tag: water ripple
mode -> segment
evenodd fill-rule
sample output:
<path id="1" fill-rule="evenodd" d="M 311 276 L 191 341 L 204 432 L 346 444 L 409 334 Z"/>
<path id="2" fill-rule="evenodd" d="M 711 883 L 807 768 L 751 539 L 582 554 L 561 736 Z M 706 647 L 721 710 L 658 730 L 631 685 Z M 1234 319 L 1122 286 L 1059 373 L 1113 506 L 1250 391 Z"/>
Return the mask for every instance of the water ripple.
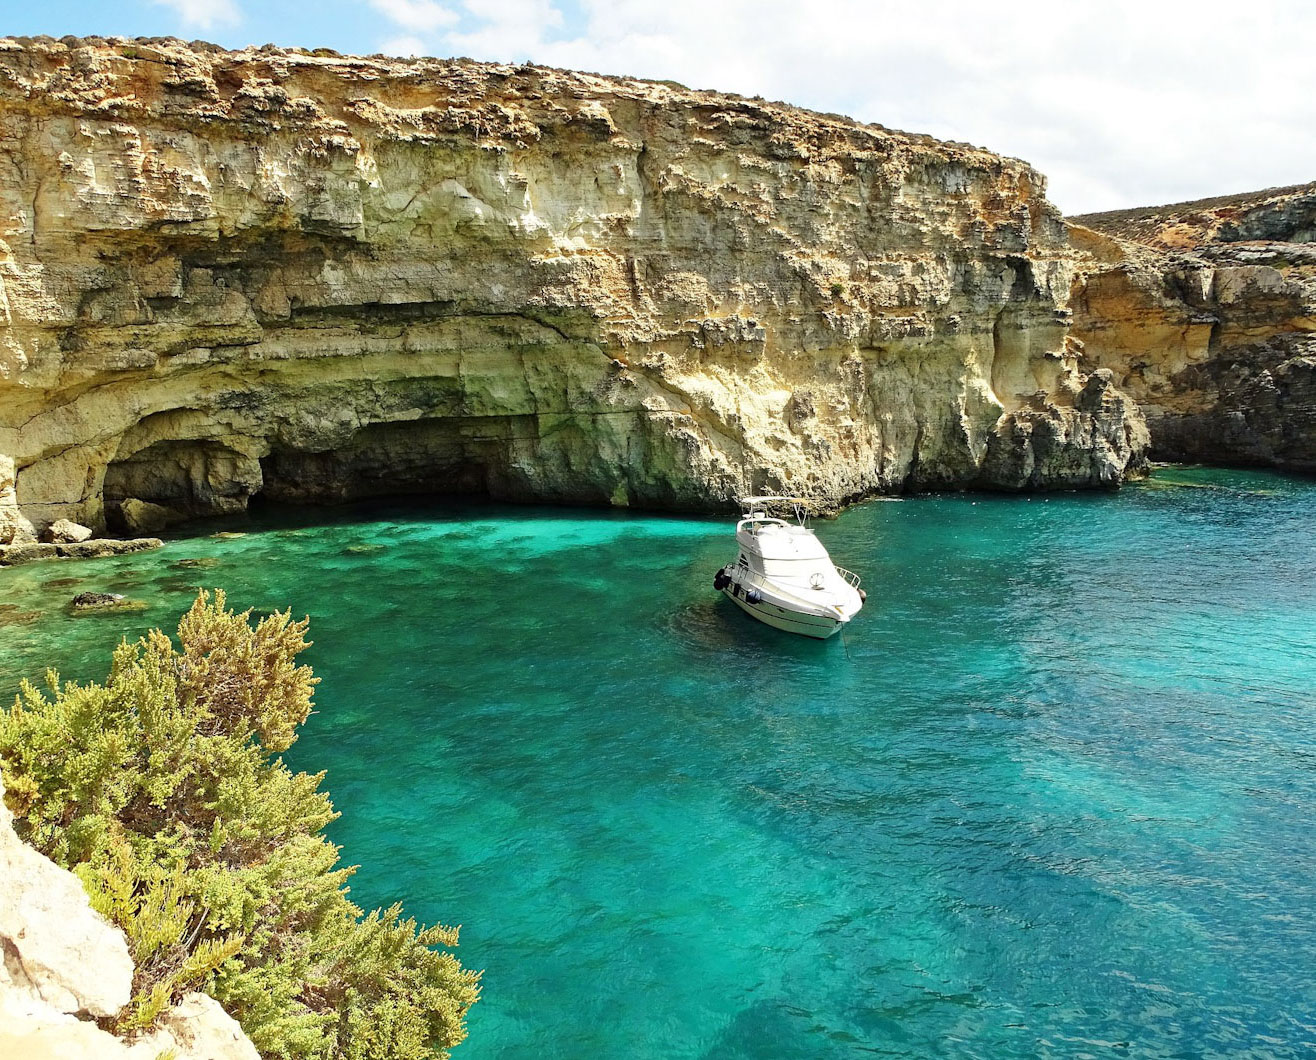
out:
<path id="1" fill-rule="evenodd" d="M 322 527 L 266 519 L 243 537 L 181 540 L 155 556 L 0 572 L 0 601 L 30 619 L 0 626 L 0 679 L 9 687 L 53 661 L 80 677 L 103 673 L 112 640 L 173 619 L 198 581 L 223 581 L 235 602 L 312 614 L 320 706 L 291 757 L 307 769 L 323 769 L 344 816 L 335 826 L 362 903 L 402 901 L 420 918 L 464 924 L 462 958 L 486 971 L 484 1000 L 475 1008 L 463 1057 L 1068 1057 L 1086 1055 L 1301 1057 L 1316 1053 L 1316 984 L 1304 961 L 1316 946 L 1316 549 L 1316 483 L 1272 475 L 1178 469 L 1114 496 L 937 497 L 863 506 L 820 528 L 837 561 L 863 574 L 870 603 L 841 639 L 805 642 L 751 623 L 708 584 L 728 554 L 727 528 L 717 521 L 473 506 L 344 512 Z M 151 604 L 148 613 L 76 620 L 63 607 L 66 594 L 119 586 Z"/>

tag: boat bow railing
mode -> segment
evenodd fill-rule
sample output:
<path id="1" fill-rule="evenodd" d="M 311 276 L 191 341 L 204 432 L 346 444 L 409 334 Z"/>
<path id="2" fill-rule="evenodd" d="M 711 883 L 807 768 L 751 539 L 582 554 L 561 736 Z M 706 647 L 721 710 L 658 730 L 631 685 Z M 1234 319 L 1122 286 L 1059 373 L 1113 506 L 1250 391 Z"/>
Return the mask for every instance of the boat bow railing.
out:
<path id="1" fill-rule="evenodd" d="M 733 564 L 728 564 L 724 570 L 742 585 L 752 585 L 769 590 L 795 600 L 809 607 L 819 606 L 817 599 L 811 599 L 806 593 L 798 592 L 778 581 L 774 581 L 755 571 Z M 851 572 L 842 568 L 836 567 L 837 572 L 851 585 L 858 590 L 860 579 Z M 822 605 L 832 607 L 836 610 L 835 605 Z"/>
<path id="2" fill-rule="evenodd" d="M 856 589 L 860 588 L 861 581 L 860 577 L 847 569 L 837 566 L 836 565 L 835 570 L 846 582 Z"/>

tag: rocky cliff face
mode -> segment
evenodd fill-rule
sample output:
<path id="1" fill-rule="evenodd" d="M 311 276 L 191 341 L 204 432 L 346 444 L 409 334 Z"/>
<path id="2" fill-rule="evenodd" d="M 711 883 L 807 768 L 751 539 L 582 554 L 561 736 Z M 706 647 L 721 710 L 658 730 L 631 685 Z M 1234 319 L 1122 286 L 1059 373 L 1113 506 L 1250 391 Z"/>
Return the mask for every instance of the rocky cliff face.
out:
<path id="1" fill-rule="evenodd" d="M 269 48 L 234 53 L 176 41 L 0 41 L 0 507 L 11 538 L 62 516 L 98 528 L 131 497 L 192 514 L 240 510 L 253 494 L 314 501 L 411 490 L 663 507 L 719 507 L 745 491 L 804 490 L 832 502 L 899 487 L 1110 486 L 1141 461 L 1142 419 L 1107 376 L 1083 376 L 1067 338 L 1073 254 L 1038 174 L 1018 160 L 774 104 L 654 83 L 462 61 L 358 59 Z"/>
<path id="2" fill-rule="evenodd" d="M 93 911 L 79 880 L 22 842 L 15 834 L 0 786 L 0 1057 L 28 1060 L 66 1060 L 83 1057 L 98 1060 L 157 1060 L 164 1055 L 180 1060 L 260 1060 L 236 1022 L 210 996 L 190 993 L 161 1017 L 157 1031 L 129 1042 L 101 1029 L 96 1020 L 108 1021 L 130 1002 L 134 970 L 124 935 Z"/>
<path id="3" fill-rule="evenodd" d="M 1177 205 L 1073 218 L 1072 239 L 1082 253 L 1073 300 L 1075 337 L 1084 343 L 1085 364 L 1109 368 L 1117 384 L 1140 403 L 1151 427 L 1153 454 L 1160 459 L 1266 465 L 1309 471 L 1316 470 L 1316 184 Z"/>

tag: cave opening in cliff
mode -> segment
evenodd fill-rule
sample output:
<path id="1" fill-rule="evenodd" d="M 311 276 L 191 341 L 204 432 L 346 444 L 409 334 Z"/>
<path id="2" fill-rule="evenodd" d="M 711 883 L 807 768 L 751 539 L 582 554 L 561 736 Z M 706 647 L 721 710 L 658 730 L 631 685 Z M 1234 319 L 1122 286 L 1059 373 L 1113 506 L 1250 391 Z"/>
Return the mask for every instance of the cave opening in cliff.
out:
<path id="1" fill-rule="evenodd" d="M 102 489 L 107 526 L 119 532 L 157 529 L 164 522 L 187 518 L 229 514 L 245 510 L 249 498 L 260 485 L 260 468 L 255 459 L 218 440 L 161 439 L 139 449 L 131 449 L 108 464 Z M 140 501 L 160 509 L 144 516 L 140 510 Z M 136 511 L 132 502 L 139 502 Z"/>
<path id="2" fill-rule="evenodd" d="M 389 496 L 452 496 L 485 497 L 507 495 L 509 472 L 518 449 L 536 436 L 532 417 L 504 416 L 500 417 L 457 417 L 376 424 L 360 427 L 344 442 L 330 449 L 312 450 L 277 444 L 260 462 L 262 485 L 254 499 L 284 503 L 326 504 Z"/>

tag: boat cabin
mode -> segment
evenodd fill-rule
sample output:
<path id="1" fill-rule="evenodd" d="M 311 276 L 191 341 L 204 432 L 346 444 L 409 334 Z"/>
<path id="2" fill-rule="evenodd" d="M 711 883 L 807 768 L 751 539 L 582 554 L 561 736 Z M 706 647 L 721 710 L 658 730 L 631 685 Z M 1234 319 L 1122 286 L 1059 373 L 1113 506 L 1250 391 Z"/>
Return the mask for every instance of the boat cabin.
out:
<path id="1" fill-rule="evenodd" d="M 829 576 L 834 570 L 829 555 L 810 527 L 805 525 L 808 502 L 800 498 L 784 497 L 751 497 L 742 502 L 746 513 L 737 524 L 736 537 L 739 548 L 737 567 L 768 578 L 807 583 L 816 575 Z M 794 508 L 797 520 L 793 523 L 768 513 L 788 507 Z"/>

